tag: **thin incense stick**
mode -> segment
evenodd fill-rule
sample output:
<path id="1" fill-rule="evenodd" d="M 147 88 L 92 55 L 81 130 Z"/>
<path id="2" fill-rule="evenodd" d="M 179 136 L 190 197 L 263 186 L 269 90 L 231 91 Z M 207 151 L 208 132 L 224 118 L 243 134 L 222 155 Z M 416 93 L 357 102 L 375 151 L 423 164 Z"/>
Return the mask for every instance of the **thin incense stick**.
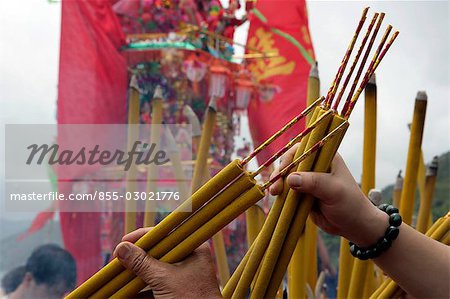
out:
<path id="1" fill-rule="evenodd" d="M 276 181 L 290 172 L 291 169 L 297 165 L 303 160 L 310 155 L 315 152 L 327 142 L 336 135 L 345 127 L 345 123 L 343 123 L 329 133 L 318 142 L 316 143 L 303 154 L 298 158 L 293 161 L 279 172 L 277 175 L 272 178 L 267 182 L 262 185 L 263 189 L 267 189 L 269 187 Z"/>
<path id="2" fill-rule="evenodd" d="M 336 99 L 333 106 L 333 110 L 337 111 L 338 106 L 348 84 L 355 69 L 359 59 L 361 55 L 372 30 L 376 20 L 377 19 L 379 14 L 375 13 L 370 24 L 369 25 L 367 30 L 363 39 L 356 55 L 350 68 L 349 72 L 346 77 L 337 98 Z M 381 19 L 382 19 L 384 15 L 382 13 Z"/>
<path id="3" fill-rule="evenodd" d="M 346 110 L 351 100 L 353 94 L 356 89 L 359 79 L 362 74 L 363 70 L 372 48 L 379 30 L 384 19 L 385 14 L 382 12 L 372 35 L 362 60 L 347 97 L 344 107 L 342 111 Z M 386 30 L 382 38 L 382 42 L 379 44 L 384 46 L 384 42 L 387 38 L 393 26 L 389 25 Z M 376 53 L 381 51 L 382 47 L 379 46 Z"/>
<path id="4" fill-rule="evenodd" d="M 362 15 L 351 41 L 344 56 L 340 66 L 331 86 L 327 94 L 325 101 L 325 107 L 330 107 L 332 101 L 344 72 L 352 51 L 357 39 L 360 32 L 365 22 L 367 13 L 369 8 L 370 7 L 366 7 L 363 11 Z"/>
<path id="5" fill-rule="evenodd" d="M 377 68 L 384 57 L 397 37 L 399 33 L 400 32 L 396 31 L 391 38 L 375 61 L 373 60 L 370 65 L 359 88 L 353 96 L 348 108 L 349 109 L 345 112 L 345 116 L 347 119 L 350 115 L 360 95 L 364 89 L 368 82 L 370 78 L 374 73 Z"/>
<path id="6" fill-rule="evenodd" d="M 254 177 L 260 173 L 261 173 L 263 169 L 264 169 L 270 165 L 280 157 L 295 144 L 303 138 L 313 130 L 319 124 L 326 119 L 326 117 L 332 113 L 332 111 L 328 111 L 325 113 L 315 121 L 289 142 L 281 149 L 277 152 L 265 162 L 255 171 L 250 174 Z"/>
<path id="7" fill-rule="evenodd" d="M 251 153 L 245 158 L 241 161 L 241 165 L 245 165 L 246 164 L 252 159 L 260 152 L 264 149 L 276 139 L 280 136 L 295 124 L 311 112 L 315 107 L 321 103 L 324 99 L 323 97 L 320 97 L 310 105 L 303 111 L 298 115 L 295 117 L 268 139 L 259 146 Z"/>

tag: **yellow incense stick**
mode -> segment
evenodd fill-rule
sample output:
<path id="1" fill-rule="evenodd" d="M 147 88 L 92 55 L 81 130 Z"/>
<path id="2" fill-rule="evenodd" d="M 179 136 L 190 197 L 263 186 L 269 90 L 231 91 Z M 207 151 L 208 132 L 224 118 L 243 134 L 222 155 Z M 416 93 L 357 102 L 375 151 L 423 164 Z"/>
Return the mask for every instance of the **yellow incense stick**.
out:
<path id="1" fill-rule="evenodd" d="M 315 289 L 316 282 L 318 277 L 317 268 L 317 263 L 318 259 L 317 254 L 317 242 L 318 232 L 317 227 L 310 218 L 307 222 L 305 230 L 306 238 L 306 250 L 309 252 L 304 256 L 307 257 L 306 263 L 307 283 L 310 285 L 311 289 Z M 307 99 L 308 103 L 313 101 L 314 98 L 318 98 L 320 95 L 320 79 L 319 77 L 317 63 L 312 68 L 309 77 L 308 82 Z M 309 123 L 309 119 L 307 115 L 307 123 Z"/>
<path id="2" fill-rule="evenodd" d="M 161 133 L 160 131 L 160 127 L 162 123 L 163 113 L 163 108 L 162 91 L 160 87 L 161 86 L 157 86 L 155 92 L 151 105 L 152 107 L 152 116 L 150 132 L 150 145 L 155 145 L 158 149 L 160 142 L 160 137 Z M 157 180 L 158 166 L 152 162 L 147 169 L 147 194 L 157 191 Z M 145 208 L 144 223 L 144 227 L 154 226 L 155 222 L 155 207 L 151 206 L 154 204 L 152 201 L 146 201 Z"/>
<path id="3" fill-rule="evenodd" d="M 250 256 L 250 255 L 252 251 L 255 246 L 255 241 L 248 250 L 235 270 L 225 286 L 222 291 L 222 297 L 227 299 L 231 297 L 238 283 Z"/>
<path id="4" fill-rule="evenodd" d="M 251 207 L 245 212 L 246 218 L 246 226 L 247 240 L 248 246 L 249 248 L 256 238 L 258 234 L 261 229 L 263 223 L 260 223 L 260 213 L 263 213 L 259 206 L 256 205 Z"/>
<path id="5" fill-rule="evenodd" d="M 205 114 L 205 118 L 201 137 L 197 154 L 196 162 L 194 167 L 194 171 L 192 181 L 192 189 L 194 190 L 198 189 L 201 184 L 203 178 L 204 170 L 207 166 L 207 160 L 211 143 L 215 125 L 216 121 L 216 109 L 215 102 L 216 100 L 213 96 Z"/>
<path id="6" fill-rule="evenodd" d="M 214 249 L 216 264 L 219 276 L 219 283 L 222 289 L 230 278 L 230 272 L 227 257 L 223 234 L 221 230 L 212 236 L 213 249 Z M 208 170 L 204 175 L 204 184 L 211 178 Z"/>
<path id="7" fill-rule="evenodd" d="M 414 203 L 417 181 L 417 175 L 419 159 L 421 148 L 427 102 L 427 97 L 425 92 L 418 92 L 416 99 L 410 137 L 404 183 L 400 205 L 400 212 L 405 223 L 411 226 L 413 215 Z"/>
<path id="8" fill-rule="evenodd" d="M 376 117 L 376 87 L 375 76 L 373 76 L 370 81 L 365 90 L 365 102 L 364 125 L 363 159 L 363 164 L 361 188 L 363 193 L 368 196 L 369 191 L 375 187 L 376 136 L 376 130 L 377 126 Z M 349 287 L 348 298 L 362 298 L 364 293 L 365 284 L 369 284 L 373 283 L 372 277 L 368 277 L 368 275 L 373 275 L 373 265 L 371 261 L 365 261 L 356 259 L 353 264 L 352 272 Z"/>
<path id="9" fill-rule="evenodd" d="M 435 157 L 434 158 L 430 165 L 426 171 L 425 184 L 423 192 L 423 196 L 421 196 L 421 200 L 417 220 L 416 229 L 420 232 L 424 233 L 427 229 L 431 212 L 431 208 L 435 187 L 437 175 L 438 159 L 439 158 Z"/>
<path id="10" fill-rule="evenodd" d="M 219 277 L 219 282 L 221 287 L 224 287 L 230 277 L 229 265 L 228 264 L 225 245 L 224 241 L 224 237 L 222 231 L 218 231 L 217 233 L 213 235 L 212 239 L 215 256 Z"/>
<path id="11" fill-rule="evenodd" d="M 419 159 L 419 163 L 417 177 L 417 184 L 420 194 L 420 201 L 422 201 L 425 193 L 425 187 L 426 171 L 426 167 L 424 159 L 423 151 L 421 149 Z"/>
<path id="12" fill-rule="evenodd" d="M 200 140 L 201 136 L 201 125 L 199 120 L 197 116 L 190 106 L 186 104 L 183 108 L 183 112 L 184 114 L 187 118 L 191 126 L 192 132 L 192 148 L 198 150 Z"/>
<path id="13" fill-rule="evenodd" d="M 130 149 L 133 147 L 134 142 L 138 139 L 139 133 L 139 125 L 140 95 L 137 86 L 137 80 L 135 76 L 133 76 L 130 82 L 129 96 L 128 119 L 128 139 L 127 148 Z M 136 229 L 136 201 L 127 201 L 125 209 L 126 210 L 125 217 L 125 233 L 128 233 Z M 126 175 L 126 191 L 132 193 L 137 191 L 137 170 L 136 166 L 133 162 L 130 168 Z"/>
<path id="14" fill-rule="evenodd" d="M 305 284 L 308 283 L 313 290 L 317 279 L 317 228 L 313 222 L 310 220 L 306 223 L 305 234 L 299 241 L 297 245 L 291 260 L 291 263 L 288 269 L 288 287 L 289 295 L 294 298 L 301 298 L 305 297 Z M 317 61 L 316 64 L 312 66 L 308 79 L 307 100 L 308 105 L 320 96 L 320 81 L 318 71 Z M 307 115 L 307 124 L 310 124 L 311 115 Z"/>
<path id="15" fill-rule="evenodd" d="M 171 129 L 165 129 L 164 135 L 166 138 L 168 153 L 174 175 L 177 185 L 180 196 L 178 197 L 183 201 L 189 198 L 189 190 L 187 182 L 188 182 L 187 178 L 184 172 L 179 150 L 176 142 L 170 130 Z"/>
<path id="16" fill-rule="evenodd" d="M 255 276 L 261 260 L 269 243 L 282 209 L 284 204 L 285 199 L 289 189 L 286 182 L 286 184 L 283 189 L 283 193 L 278 196 L 269 212 L 268 216 L 257 238 L 239 265 L 229 282 L 226 286 L 222 295 L 225 298 L 242 298 L 247 292 L 253 279 Z"/>
<path id="17" fill-rule="evenodd" d="M 397 176 L 396 181 L 394 185 L 393 192 L 393 205 L 398 208 L 400 206 L 400 202 L 403 185 L 404 181 L 402 176 L 401 175 L 401 170 Z"/>
<path id="18" fill-rule="evenodd" d="M 339 264 L 338 284 L 337 293 L 337 299 L 343 299 L 348 298 L 347 296 L 351 277 L 354 260 L 349 251 L 349 243 L 345 238 L 341 237 L 340 240 Z"/>

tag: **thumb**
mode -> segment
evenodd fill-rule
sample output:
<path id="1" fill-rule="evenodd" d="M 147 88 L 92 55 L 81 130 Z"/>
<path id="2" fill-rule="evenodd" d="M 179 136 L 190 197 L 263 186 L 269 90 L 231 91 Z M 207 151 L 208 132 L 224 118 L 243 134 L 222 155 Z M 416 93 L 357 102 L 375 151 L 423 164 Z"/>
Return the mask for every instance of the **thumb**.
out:
<path id="1" fill-rule="evenodd" d="M 147 255 L 145 251 L 133 244 L 128 242 L 120 242 L 116 248 L 114 253 L 122 264 L 128 269 L 135 273 L 138 276 L 153 289 L 157 288 L 161 284 L 163 279 L 168 277 L 171 270 L 172 265 L 161 262 L 152 257 Z"/>
<path id="2" fill-rule="evenodd" d="M 338 189 L 335 181 L 331 179 L 331 174 L 326 173 L 308 172 L 294 172 L 288 176 L 287 180 L 288 184 L 292 189 L 313 195 L 313 196 L 322 201 L 326 201 L 331 198 L 335 198 L 337 195 Z"/>

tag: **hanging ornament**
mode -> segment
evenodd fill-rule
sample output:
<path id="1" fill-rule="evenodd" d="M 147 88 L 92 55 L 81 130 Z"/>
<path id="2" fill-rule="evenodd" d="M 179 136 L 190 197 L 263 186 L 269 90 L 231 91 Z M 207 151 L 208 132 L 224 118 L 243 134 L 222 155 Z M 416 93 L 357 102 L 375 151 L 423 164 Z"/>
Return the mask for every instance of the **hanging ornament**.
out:
<path id="1" fill-rule="evenodd" d="M 212 97 L 221 98 L 225 96 L 226 89 L 228 81 L 228 77 L 230 73 L 230 70 L 222 64 L 219 60 L 215 60 L 213 64 L 210 68 L 210 81 L 209 96 Z"/>
<path id="2" fill-rule="evenodd" d="M 251 100 L 254 88 L 254 84 L 251 80 L 251 75 L 243 70 L 239 72 L 239 73 L 235 82 L 236 89 L 235 106 L 236 110 L 246 111 Z"/>
<path id="3" fill-rule="evenodd" d="M 190 56 L 183 64 L 183 70 L 186 74 L 186 75 L 190 82 L 192 82 L 195 94 L 199 94 L 199 88 L 198 84 L 204 77 L 207 71 L 207 66 L 204 62 L 199 61 L 197 57 Z"/>

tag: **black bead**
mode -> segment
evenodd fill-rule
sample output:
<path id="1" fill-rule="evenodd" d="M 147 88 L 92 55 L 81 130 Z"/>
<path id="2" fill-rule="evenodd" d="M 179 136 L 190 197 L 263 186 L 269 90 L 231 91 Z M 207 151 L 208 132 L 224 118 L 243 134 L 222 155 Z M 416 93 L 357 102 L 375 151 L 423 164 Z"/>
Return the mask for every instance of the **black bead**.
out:
<path id="1" fill-rule="evenodd" d="M 383 252 L 379 250 L 377 246 L 375 246 L 371 251 L 371 258 L 376 258 Z"/>
<path id="2" fill-rule="evenodd" d="M 390 247 L 392 243 L 392 241 L 388 239 L 384 238 L 377 244 L 376 248 L 382 252 L 383 251 L 384 251 Z"/>
<path id="3" fill-rule="evenodd" d="M 356 257 L 359 259 L 363 260 L 363 257 L 365 257 L 364 255 L 364 251 L 360 249 L 359 248 L 356 252 Z"/>
<path id="4" fill-rule="evenodd" d="M 364 260 L 369 260 L 367 259 L 371 258 L 371 250 L 363 250 L 362 253 L 361 258 L 359 259 Z"/>
<path id="5" fill-rule="evenodd" d="M 396 227 L 400 226 L 402 222 L 402 218 L 401 218 L 400 214 L 396 213 L 394 213 L 390 215 L 389 220 L 389 224 Z"/>
<path id="6" fill-rule="evenodd" d="M 380 205 L 379 204 L 378 208 L 383 211 L 386 212 L 386 210 L 389 205 L 385 203 Z"/>
<path id="7" fill-rule="evenodd" d="M 399 228 L 394 226 L 389 226 L 391 227 L 388 227 L 385 233 L 385 237 L 390 240 L 394 240 L 398 237 L 399 233 Z"/>
<path id="8" fill-rule="evenodd" d="M 355 257 L 357 257 L 356 253 L 359 248 L 354 244 L 353 243 L 350 247 L 350 253 Z"/>
<path id="9" fill-rule="evenodd" d="M 399 210 L 393 206 L 391 205 L 390 205 L 386 208 L 385 212 L 389 215 L 393 214 L 394 213 L 399 213 Z"/>

